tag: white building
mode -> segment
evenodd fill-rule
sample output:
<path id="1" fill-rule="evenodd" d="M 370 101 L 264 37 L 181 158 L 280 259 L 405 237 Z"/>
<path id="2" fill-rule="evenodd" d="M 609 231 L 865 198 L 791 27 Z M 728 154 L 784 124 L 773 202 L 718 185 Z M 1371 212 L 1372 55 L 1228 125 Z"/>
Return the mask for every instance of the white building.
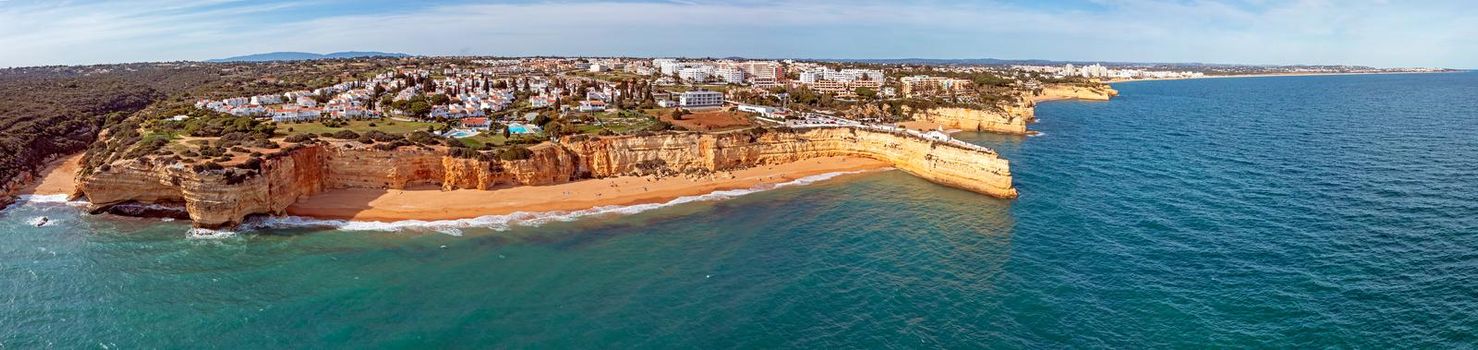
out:
<path id="1" fill-rule="evenodd" d="M 691 83 L 701 83 L 707 81 L 708 77 L 708 73 L 704 70 L 700 68 L 684 68 L 680 70 L 678 75 L 683 81 Z"/>
<path id="2" fill-rule="evenodd" d="M 718 106 L 724 104 L 724 97 L 722 93 L 714 91 L 699 90 L 683 92 L 679 96 L 679 105 L 683 107 L 701 107 Z"/>
<path id="3" fill-rule="evenodd" d="M 771 84 L 784 79 L 783 67 L 778 62 L 745 62 L 739 64 L 738 67 L 743 70 L 750 82 L 756 84 Z"/>
<path id="4" fill-rule="evenodd" d="M 802 83 L 807 84 L 812 84 L 819 80 L 821 74 L 817 72 L 813 71 L 807 71 L 799 73 L 799 79 Z"/>
<path id="5" fill-rule="evenodd" d="M 745 82 L 746 78 L 745 71 L 737 67 L 724 67 L 715 71 L 715 73 L 720 79 L 726 83 L 735 84 L 741 84 Z"/>

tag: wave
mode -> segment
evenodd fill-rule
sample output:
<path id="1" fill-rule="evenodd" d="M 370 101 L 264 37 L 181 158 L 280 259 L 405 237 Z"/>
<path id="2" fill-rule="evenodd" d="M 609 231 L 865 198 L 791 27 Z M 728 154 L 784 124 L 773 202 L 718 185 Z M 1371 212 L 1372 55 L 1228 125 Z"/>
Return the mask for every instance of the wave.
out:
<path id="1" fill-rule="evenodd" d="M 569 222 L 583 217 L 605 215 L 628 215 L 686 203 L 722 200 L 759 192 L 792 186 L 804 185 L 827 180 L 844 175 L 867 172 L 867 170 L 859 171 L 837 172 L 808 176 L 781 183 L 761 185 L 745 189 L 723 190 L 700 195 L 684 196 L 660 203 L 604 206 L 574 211 L 520 212 L 498 215 L 489 215 L 466 219 L 444 220 L 407 220 L 390 222 L 319 219 L 297 216 L 255 217 L 242 224 L 240 228 L 244 230 L 258 230 L 292 228 L 302 228 L 333 229 L 345 231 L 400 231 L 414 229 L 424 229 L 455 236 L 462 236 L 462 228 L 485 228 L 503 232 L 516 226 L 538 226 L 553 222 Z"/>
<path id="2" fill-rule="evenodd" d="M 58 204 L 65 204 L 71 206 L 88 206 L 90 203 L 86 201 L 75 201 L 69 200 L 69 196 L 65 194 L 37 195 L 22 195 L 18 196 L 17 204 L 39 204 L 43 203 Z"/>
<path id="3" fill-rule="evenodd" d="M 237 231 L 229 230 L 223 230 L 200 228 L 192 228 L 187 231 L 187 239 L 208 240 L 218 240 L 232 237 L 237 235 Z"/>

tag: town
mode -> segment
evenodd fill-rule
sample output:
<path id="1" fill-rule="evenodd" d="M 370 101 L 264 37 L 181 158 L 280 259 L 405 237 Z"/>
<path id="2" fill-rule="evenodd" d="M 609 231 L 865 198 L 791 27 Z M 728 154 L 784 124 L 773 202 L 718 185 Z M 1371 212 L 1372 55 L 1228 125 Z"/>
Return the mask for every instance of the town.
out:
<path id="1" fill-rule="evenodd" d="M 364 132 L 373 124 L 402 123 L 440 136 L 462 140 L 471 147 L 492 147 L 520 137 L 552 138 L 580 133 L 619 134 L 675 128 L 699 131 L 724 131 L 759 125 L 803 126 L 809 124 L 884 124 L 909 120 L 908 113 L 938 106 L 968 106 L 990 110 L 1029 100 L 1022 96 L 1047 83 L 1091 84 L 1100 75 L 1078 75 L 1020 67 L 875 65 L 785 60 L 748 60 L 600 58 L 503 58 L 460 60 L 393 59 L 394 68 L 363 79 L 343 81 L 315 89 L 194 101 L 194 108 L 273 122 L 294 131 L 329 132 L 342 127 Z M 191 117 L 188 112 L 165 118 L 179 122 Z"/>

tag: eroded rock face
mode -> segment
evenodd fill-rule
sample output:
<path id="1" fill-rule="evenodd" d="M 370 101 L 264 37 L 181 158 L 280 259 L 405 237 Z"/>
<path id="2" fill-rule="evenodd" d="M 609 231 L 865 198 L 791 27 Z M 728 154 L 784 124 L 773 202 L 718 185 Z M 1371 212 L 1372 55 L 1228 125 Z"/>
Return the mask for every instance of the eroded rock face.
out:
<path id="1" fill-rule="evenodd" d="M 1027 124 L 1034 120 L 1034 110 L 1029 107 L 1005 106 L 999 111 L 962 108 L 936 108 L 923 111 L 915 116 L 916 119 L 935 123 L 947 129 L 955 129 L 1010 134 L 1027 134 Z"/>
<path id="2" fill-rule="evenodd" d="M 157 164 L 136 160 L 120 161 L 106 171 L 97 171 L 83 178 L 79 188 L 97 207 L 128 202 L 159 203 L 183 203 L 196 226 L 215 227 L 235 224 L 252 214 L 280 214 L 297 199 L 335 188 L 401 189 L 421 185 L 436 185 L 445 190 L 555 184 L 589 178 L 658 173 L 731 170 L 755 166 L 786 163 L 815 157 L 842 156 L 865 157 L 892 163 L 900 169 L 930 181 L 1001 198 L 1016 197 L 1007 162 L 988 150 L 927 140 L 918 137 L 872 130 L 840 128 L 757 130 L 722 134 L 672 133 L 641 136 L 602 137 L 531 147 L 532 157 L 520 160 L 463 159 L 446 156 L 447 150 L 405 146 L 393 151 L 372 150 L 346 142 L 323 143 L 294 150 L 264 161 L 259 175 L 243 178 L 218 171 L 195 172 L 183 164 Z"/>
<path id="3" fill-rule="evenodd" d="M 1044 87 L 1035 99 L 1040 100 L 1073 99 L 1106 101 L 1113 97 L 1118 95 L 1118 91 L 1106 85 L 1094 87 L 1088 87 L 1072 85 L 1050 85 Z"/>

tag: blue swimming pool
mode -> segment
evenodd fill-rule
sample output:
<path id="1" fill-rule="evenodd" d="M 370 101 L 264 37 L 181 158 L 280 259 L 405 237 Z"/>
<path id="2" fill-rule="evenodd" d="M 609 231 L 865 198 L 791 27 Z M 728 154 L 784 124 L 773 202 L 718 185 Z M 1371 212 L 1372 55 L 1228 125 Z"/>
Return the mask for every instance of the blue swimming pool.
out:
<path id="1" fill-rule="evenodd" d="M 479 132 L 472 130 L 460 129 L 462 130 L 454 130 L 446 135 L 453 138 L 464 138 L 474 136 L 478 134 Z"/>
<path id="2" fill-rule="evenodd" d="M 528 125 L 516 123 L 511 123 L 508 127 L 510 133 L 517 134 L 523 134 L 536 133 L 540 131 L 539 127 L 532 125 Z"/>

